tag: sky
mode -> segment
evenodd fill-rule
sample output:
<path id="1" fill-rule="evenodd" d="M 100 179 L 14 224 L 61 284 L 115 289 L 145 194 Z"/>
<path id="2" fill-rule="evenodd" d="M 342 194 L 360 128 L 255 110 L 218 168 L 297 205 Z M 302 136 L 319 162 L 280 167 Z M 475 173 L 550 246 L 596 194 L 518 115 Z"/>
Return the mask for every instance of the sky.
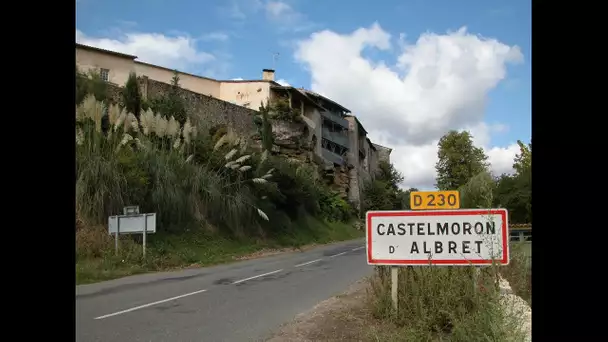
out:
<path id="1" fill-rule="evenodd" d="M 135 55 L 142 61 L 217 79 L 261 79 L 262 68 L 274 68 L 279 83 L 310 89 L 340 103 L 360 119 L 373 142 L 392 148 L 391 161 L 405 177 L 403 188 L 434 189 L 438 139 L 450 130 L 468 130 L 473 136 L 474 143 L 486 151 L 494 174 L 512 173 L 513 158 L 519 151 L 516 141 L 530 142 L 531 135 L 531 4 L 524 0 L 376 0 L 105 0 L 76 0 L 76 42 Z"/>

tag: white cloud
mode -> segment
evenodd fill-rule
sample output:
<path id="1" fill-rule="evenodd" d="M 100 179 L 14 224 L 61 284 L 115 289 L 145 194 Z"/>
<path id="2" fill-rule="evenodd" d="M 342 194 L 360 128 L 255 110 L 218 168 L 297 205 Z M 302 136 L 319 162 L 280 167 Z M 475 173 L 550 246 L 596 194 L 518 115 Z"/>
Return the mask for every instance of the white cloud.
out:
<path id="1" fill-rule="evenodd" d="M 283 86 L 291 86 L 291 84 L 285 80 L 284 79 L 280 79 L 276 81 L 278 83 Z"/>
<path id="2" fill-rule="evenodd" d="M 234 20 L 241 21 L 246 19 L 247 17 L 256 12 L 261 8 L 263 8 L 262 0 L 230 0 L 218 7 L 219 13 L 224 16 Z"/>
<path id="3" fill-rule="evenodd" d="M 202 35 L 201 39 L 207 41 L 219 41 L 223 42 L 228 41 L 230 37 L 227 33 L 221 32 L 213 32 Z"/>
<path id="4" fill-rule="evenodd" d="M 474 136 L 474 142 L 486 150 L 495 173 L 509 172 L 517 149 L 515 144 L 503 148 L 491 146 L 491 134 L 505 131 L 506 126 L 498 124 L 490 125 L 484 122 L 484 112 L 488 94 L 506 75 L 507 64 L 522 62 L 523 56 L 518 46 L 508 46 L 494 39 L 488 39 L 467 33 L 466 28 L 440 35 L 432 33 L 422 34 L 414 44 L 406 42 L 404 33 L 398 36 L 396 47 L 401 52 L 394 67 L 381 62 L 374 62 L 363 57 L 362 52 L 366 49 L 394 51 L 391 36 L 376 23 L 368 28 L 360 28 L 349 34 L 340 34 L 327 30 L 312 34 L 308 39 L 299 42 L 294 56 L 311 72 L 311 89 L 327 96 L 349 108 L 357 115 L 370 133 L 372 141 L 392 147 L 392 161 L 406 177 L 404 186 L 413 186 L 423 189 L 432 189 L 435 179 L 435 163 L 437 159 L 437 143 L 440 137 L 451 129 L 469 129 Z"/>
<path id="5" fill-rule="evenodd" d="M 266 2 L 265 7 L 266 14 L 269 20 L 278 26 L 280 30 L 299 32 L 313 29 L 316 25 L 306 17 L 307 16 L 293 8 L 290 4 L 283 0 L 271 0 Z"/>
<path id="6" fill-rule="evenodd" d="M 119 38 L 113 38 L 93 37 L 86 35 L 79 30 L 76 30 L 76 42 L 87 45 L 137 56 L 140 61 L 181 70 L 185 70 L 212 62 L 216 59 L 212 54 L 198 50 L 196 46 L 196 40 L 184 34 L 173 36 L 168 36 L 157 33 L 127 33 L 121 34 Z"/>

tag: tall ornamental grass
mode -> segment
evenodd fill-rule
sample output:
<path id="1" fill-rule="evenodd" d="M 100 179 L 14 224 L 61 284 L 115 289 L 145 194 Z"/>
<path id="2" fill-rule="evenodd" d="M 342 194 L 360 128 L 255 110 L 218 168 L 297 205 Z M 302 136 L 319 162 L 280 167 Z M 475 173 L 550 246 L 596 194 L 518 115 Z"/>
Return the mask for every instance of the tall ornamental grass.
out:
<path id="1" fill-rule="evenodd" d="M 115 105 L 107 106 L 90 95 L 76 108 L 76 165 L 76 203 L 78 216 L 88 227 L 106 223 L 108 216 L 120 213 L 125 205 L 139 205 L 142 212 L 156 212 L 160 231 L 178 231 L 197 225 L 209 224 L 233 234 L 239 235 L 258 230 L 262 222 L 269 220 L 268 214 L 259 207 L 263 200 L 255 195 L 269 185 L 273 170 L 265 166 L 263 157 L 255 169 L 247 163 L 252 159 L 241 139 L 226 134 L 215 145 L 209 153 L 222 158 L 224 165 L 220 168 L 214 168 L 206 161 L 195 157 L 200 151 L 196 152 L 197 140 L 205 138 L 189 120 L 182 125 L 172 117 L 167 118 L 148 110 L 141 113 L 140 118 Z M 108 125 L 101 124 L 107 119 Z"/>

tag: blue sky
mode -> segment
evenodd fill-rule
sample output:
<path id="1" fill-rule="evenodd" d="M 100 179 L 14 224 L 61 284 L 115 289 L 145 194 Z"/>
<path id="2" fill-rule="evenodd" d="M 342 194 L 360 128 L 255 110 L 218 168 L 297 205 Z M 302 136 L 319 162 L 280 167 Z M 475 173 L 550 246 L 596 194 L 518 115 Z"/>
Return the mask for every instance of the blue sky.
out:
<path id="1" fill-rule="evenodd" d="M 421 34 L 430 33 L 442 36 L 466 26 L 468 34 L 494 39 L 505 46 L 520 48 L 521 61 L 514 63 L 505 62 L 506 77 L 498 77 L 495 85 L 480 87 L 471 85 L 466 91 L 478 91 L 476 103 L 484 102 L 474 120 L 457 121 L 465 115 L 454 109 L 449 114 L 455 128 L 462 122 L 467 126 L 483 123 L 492 129 L 483 143 L 496 167 L 498 172 L 509 171 L 507 159 L 512 158 L 513 144 L 518 139 L 529 141 L 531 134 L 531 11 L 529 1 L 517 0 L 422 1 L 304 0 L 196 0 L 76 0 L 76 29 L 86 38 L 83 42 L 92 45 L 107 40 L 114 42 L 116 47 L 134 52 L 143 60 L 152 59 L 189 72 L 224 79 L 240 78 L 257 79 L 261 77 L 261 69 L 273 67 L 273 52 L 280 54 L 275 66 L 278 78 L 298 87 L 312 88 L 346 103 L 347 108 L 360 111 L 364 125 L 373 122 L 374 116 L 364 104 L 349 100 L 348 94 L 356 91 L 351 88 L 340 94 L 338 81 L 328 81 L 322 65 L 324 57 L 316 58 L 317 54 L 305 53 L 300 42 L 312 39 L 310 34 L 326 30 L 345 36 L 360 28 L 369 28 L 376 22 L 390 37 L 390 48 L 362 48 L 360 55 L 372 65 L 384 64 L 398 75 L 405 75 L 396 66 L 401 52 L 399 46 L 404 42 L 415 46 Z M 154 57 L 148 45 L 156 45 L 150 41 L 139 43 L 132 37 L 130 42 L 126 35 L 153 33 L 171 38 L 186 37 L 189 49 L 182 53 L 191 57 L 180 60 L 180 56 Z M 410 157 L 396 155 L 396 164 L 412 181 L 408 183 L 424 187 L 429 180 L 413 174 L 430 171 L 428 166 L 409 166 L 414 162 Z M 420 159 L 431 154 L 421 150 L 426 142 L 390 140 L 380 126 L 376 135 L 380 140 L 393 143 L 395 150 L 401 143 L 410 154 L 420 153 Z M 344 53 L 339 50 L 332 51 L 331 45 L 324 50 L 329 59 L 335 60 Z M 421 122 L 403 117 L 403 122 Z M 343 63 L 354 60 L 344 55 Z M 462 110 L 467 109 L 466 104 L 460 104 Z M 432 168 L 434 161 L 427 162 Z"/>

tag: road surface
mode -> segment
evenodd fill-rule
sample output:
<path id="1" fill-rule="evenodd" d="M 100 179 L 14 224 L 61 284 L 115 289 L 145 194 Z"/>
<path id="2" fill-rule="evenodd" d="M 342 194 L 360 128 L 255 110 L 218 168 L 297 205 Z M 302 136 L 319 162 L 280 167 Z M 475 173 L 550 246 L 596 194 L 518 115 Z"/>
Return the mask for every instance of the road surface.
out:
<path id="1" fill-rule="evenodd" d="M 372 268 L 366 264 L 364 240 L 354 240 L 315 248 L 304 252 L 296 252 L 205 268 L 141 275 L 76 287 L 76 341 L 82 342 L 99 341 L 117 342 L 160 341 L 184 342 L 263 341 L 278 329 L 280 325 L 289 321 L 296 315 L 310 309 L 319 302 L 342 292 L 352 283 L 373 273 Z"/>

